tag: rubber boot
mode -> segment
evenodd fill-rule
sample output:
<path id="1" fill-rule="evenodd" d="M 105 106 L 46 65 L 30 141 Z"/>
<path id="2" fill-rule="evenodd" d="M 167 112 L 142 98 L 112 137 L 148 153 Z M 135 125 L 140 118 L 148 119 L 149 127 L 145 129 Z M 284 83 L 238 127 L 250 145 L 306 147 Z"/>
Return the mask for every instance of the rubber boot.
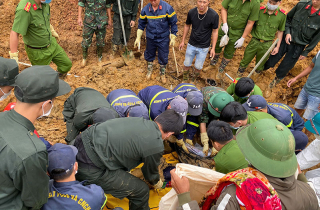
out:
<path id="1" fill-rule="evenodd" d="M 215 66 L 218 61 L 220 56 L 220 54 L 216 54 L 210 62 L 210 65 L 214 66 L 214 64 Z"/>
<path id="2" fill-rule="evenodd" d="M 166 84 L 166 76 L 165 78 L 166 65 L 160 65 L 160 74 L 161 82 L 164 84 Z"/>
<path id="3" fill-rule="evenodd" d="M 269 88 L 271 89 L 275 87 L 279 82 L 280 84 L 280 82 L 282 79 L 277 78 L 276 76 L 273 81 L 269 84 Z"/>
<path id="4" fill-rule="evenodd" d="M 103 47 L 97 47 L 97 49 L 98 61 L 101 62 L 102 58 Z"/>
<path id="5" fill-rule="evenodd" d="M 201 70 L 195 69 L 193 79 L 192 81 L 194 82 L 197 78 L 199 78 Z"/>
<path id="6" fill-rule="evenodd" d="M 82 47 L 83 57 L 83 59 L 81 65 L 82 67 L 86 66 L 86 62 L 87 64 L 86 60 L 88 55 L 88 48 L 86 48 Z"/>
<path id="7" fill-rule="evenodd" d="M 112 54 L 114 57 L 117 52 L 119 48 L 119 46 L 114 44 L 112 44 Z"/>
<path id="8" fill-rule="evenodd" d="M 151 77 L 153 69 L 153 62 L 147 62 L 147 68 L 148 72 L 146 76 L 146 78 L 148 81 Z"/>
<path id="9" fill-rule="evenodd" d="M 246 68 L 247 67 L 243 67 L 239 66 L 237 74 L 238 77 L 242 77 L 244 72 L 245 72 Z"/>
<path id="10" fill-rule="evenodd" d="M 219 67 L 219 72 L 222 73 L 228 64 L 231 60 L 227 60 L 224 58 L 223 58 Z"/>

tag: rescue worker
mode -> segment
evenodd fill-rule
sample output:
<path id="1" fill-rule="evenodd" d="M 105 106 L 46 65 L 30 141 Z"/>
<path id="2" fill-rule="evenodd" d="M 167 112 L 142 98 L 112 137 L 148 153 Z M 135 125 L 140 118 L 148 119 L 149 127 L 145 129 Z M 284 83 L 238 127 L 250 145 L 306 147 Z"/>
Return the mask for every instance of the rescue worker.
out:
<path id="1" fill-rule="evenodd" d="M 145 6 L 141 11 L 140 15 L 138 28 L 137 33 L 137 37 L 134 44 L 135 47 L 139 46 L 141 41 L 141 37 L 145 28 L 146 28 L 146 34 L 147 44 L 146 49 L 144 53 L 145 60 L 147 61 L 147 68 L 148 72 L 146 76 L 147 80 L 151 79 L 151 75 L 153 70 L 153 61 L 156 55 L 156 51 L 158 51 L 158 59 L 160 66 L 160 76 L 162 83 L 166 84 L 165 70 L 166 72 L 166 66 L 168 62 L 169 44 L 174 47 L 175 43 L 176 35 L 178 31 L 177 22 L 177 17 L 176 13 L 172 7 L 166 2 L 162 0 L 150 0 L 150 3 Z"/>
<path id="2" fill-rule="evenodd" d="M 120 0 L 121 7 L 122 11 L 122 15 L 125 33 L 126 42 L 128 43 L 130 38 L 131 30 L 135 25 L 136 16 L 138 11 L 139 4 L 140 0 Z M 113 27 L 112 48 L 112 54 L 115 55 L 118 49 L 121 49 L 124 44 L 124 40 L 121 23 L 120 20 L 120 16 L 118 2 L 119 1 L 115 0 L 113 4 L 112 11 L 114 12 L 113 19 Z"/>
<path id="3" fill-rule="evenodd" d="M 62 112 L 67 129 L 67 135 L 65 139 L 68 144 L 73 144 L 73 141 L 78 134 L 83 131 L 89 126 L 96 123 L 103 122 L 107 120 L 117 118 L 119 117 L 116 111 L 106 100 L 104 96 L 101 93 L 94 89 L 86 87 L 80 87 L 75 89 L 74 93 L 70 95 L 64 103 L 64 108 Z"/>
<path id="4" fill-rule="evenodd" d="M 253 95 L 249 97 L 246 103 L 241 105 L 248 111 L 255 111 L 268 113 L 285 125 L 285 126 L 289 128 L 293 135 L 295 139 L 296 147 L 296 151 L 297 153 L 304 149 L 308 142 L 308 138 L 306 134 L 301 131 L 304 127 L 304 121 L 295 110 L 288 106 L 284 104 L 280 103 L 268 103 L 262 96 L 258 95 Z"/>
<path id="5" fill-rule="evenodd" d="M 111 12 L 110 5 L 107 0 L 78 0 L 78 22 L 79 26 L 83 26 L 83 39 L 81 44 L 82 48 L 83 58 L 81 65 L 86 67 L 88 53 L 88 49 L 92 43 L 92 39 L 94 32 L 96 35 L 96 42 L 97 48 L 96 50 L 99 62 L 101 62 L 103 49 L 105 45 L 106 27 L 108 24 L 108 29 L 110 29 L 112 24 L 111 19 Z M 85 9 L 85 17 L 83 22 L 82 20 L 82 12 L 84 7 Z"/>
<path id="6" fill-rule="evenodd" d="M 102 188 L 94 184 L 89 185 L 85 185 L 85 182 L 76 181 L 75 175 L 78 170 L 78 164 L 76 161 L 76 157 L 78 150 L 74 146 L 57 143 L 48 150 L 48 160 L 49 158 L 48 172 L 52 179 L 50 180 L 49 185 L 49 197 L 48 201 L 42 208 L 42 210 L 70 209 L 103 209 L 107 201 L 107 198 Z"/>
<path id="7" fill-rule="evenodd" d="M 203 101 L 203 96 L 202 94 L 195 85 L 188 83 L 182 83 L 178 85 L 171 91 L 174 93 L 179 95 L 183 98 L 188 102 L 188 112 L 186 120 L 186 128 L 176 137 L 177 139 L 176 141 L 179 146 L 183 148 L 185 152 L 189 153 L 189 152 L 185 145 L 183 140 L 184 138 L 184 132 L 186 135 L 186 142 L 191 145 L 193 146 L 193 140 L 194 136 L 198 130 L 199 128 L 198 116 L 200 115 L 202 111 Z"/>
<path id="8" fill-rule="evenodd" d="M 242 169 L 229 173 L 219 180 L 217 184 L 208 191 L 201 203 L 202 210 L 213 210 L 217 209 L 234 210 L 240 210 L 248 206 L 252 209 L 271 209 L 294 210 L 318 210 L 320 209 L 316 195 L 313 189 L 307 184 L 304 174 L 300 172 L 297 180 L 294 174 L 297 170 L 297 160 L 294 150 L 294 138 L 288 128 L 278 121 L 273 119 L 262 119 L 243 129 L 237 135 L 237 143 L 246 159 L 250 164 L 248 168 Z M 194 210 L 200 210 L 196 201 L 191 201 L 189 191 L 189 180 L 185 177 L 179 178 L 174 171 L 171 171 L 172 185 L 178 194 L 179 202 L 179 206 L 177 210 L 187 209 Z"/>
<path id="9" fill-rule="evenodd" d="M 186 82 L 189 78 L 189 70 L 195 57 L 196 57 L 195 64 L 195 71 L 193 72 L 194 76 L 193 81 L 199 76 L 210 47 L 211 35 L 212 37 L 212 46 L 216 46 L 218 35 L 219 15 L 212 9 L 208 7 L 210 0 L 197 0 L 197 7 L 189 10 L 184 28 L 183 36 L 181 42 L 179 46 L 179 50 L 182 50 L 185 43 L 185 39 L 192 25 L 192 29 L 186 52 L 183 71 L 183 80 Z M 214 57 L 215 53 L 214 47 L 210 52 L 210 57 Z"/>
<path id="10" fill-rule="evenodd" d="M 204 146 L 203 148 L 203 152 L 207 155 L 208 154 L 209 144 L 208 145 L 209 139 L 207 133 L 207 125 L 210 121 L 214 119 L 218 119 L 220 116 L 221 111 L 229 102 L 234 101 L 233 97 L 230 95 L 223 89 L 219 87 L 207 86 L 209 87 L 202 87 L 201 91 L 203 95 L 203 107 L 202 112 L 199 117 L 200 127 L 200 133 L 201 141 Z M 212 149 L 212 155 L 216 154 L 219 151 L 216 151 L 213 147 Z"/>
<path id="11" fill-rule="evenodd" d="M 243 59 L 241 60 L 240 65 L 238 71 L 238 76 L 241 77 L 252 60 L 256 55 L 256 64 L 258 63 L 271 46 L 276 33 L 279 40 L 276 46 L 271 53 L 271 55 L 276 55 L 279 51 L 280 45 L 282 41 L 283 33 L 285 31 L 286 15 L 288 13 L 278 7 L 281 3 L 281 0 L 269 0 L 267 6 L 260 6 L 259 18 L 257 22 L 255 23 L 251 32 L 252 38 L 245 50 Z M 267 56 L 255 71 L 256 73 L 260 73 L 264 69 L 264 65 L 268 58 Z"/>
<path id="12" fill-rule="evenodd" d="M 23 35 L 24 46 L 29 59 L 32 65 L 49 65 L 51 61 L 57 65 L 57 70 L 61 76 L 66 76 L 66 73 L 72 68 L 72 63 L 66 53 L 58 43 L 59 39 L 59 36 L 50 23 L 50 4 L 51 0 L 47 0 L 43 1 L 39 0 L 21 0 L 16 8 L 15 16 L 10 37 L 10 49 L 9 54 L 11 59 L 15 59 L 18 64 L 18 54 L 19 34 Z"/>
<path id="13" fill-rule="evenodd" d="M 117 89 L 112 91 L 108 94 L 108 95 L 106 99 L 117 112 L 120 117 L 142 117 L 145 119 L 149 119 L 148 113 L 148 109 L 144 103 L 142 101 L 132 90 L 126 89 Z"/>
<path id="14" fill-rule="evenodd" d="M 313 50 L 320 40 L 320 30 L 318 30 L 320 26 L 320 0 L 301 0 L 287 15 L 285 31 L 286 36 L 284 36 L 279 49 L 279 53 L 270 56 L 264 67 L 265 70 L 274 67 L 281 59 L 284 55 L 284 58 L 276 70 L 276 76 L 272 82 L 270 83 L 269 87 L 272 88 L 280 82 L 294 66 L 298 60 L 302 60 L 306 58 L 309 53 Z"/>
<path id="15" fill-rule="evenodd" d="M 19 74 L 19 70 L 18 66 L 16 62 L 10 59 L 5 59 L 7 58 L 0 57 L 0 101 L 2 101 L 8 97 L 11 94 L 12 90 L 14 87 L 13 85 L 15 81 L 15 77 Z"/>
<path id="16" fill-rule="evenodd" d="M 260 0 L 253 0 L 249 1 L 245 0 L 223 0 L 222 4 L 221 13 L 222 23 L 218 33 L 218 38 L 217 43 L 215 47 L 215 54 L 214 58 L 210 61 L 210 65 L 216 65 L 219 59 L 222 49 L 223 48 L 219 46 L 221 39 L 224 35 L 228 35 L 229 39 L 228 43 L 224 48 L 223 58 L 220 65 L 217 75 L 217 79 L 222 79 L 222 73 L 232 58 L 237 48 L 240 48 L 243 44 L 245 39 L 250 33 L 252 29 L 254 24 L 259 18 L 259 14 Z"/>
<path id="17" fill-rule="evenodd" d="M 15 86 L 14 92 L 17 100 L 16 106 L 12 110 L 0 113 L 0 146 L 1 144 L 0 157 L 1 161 L 0 166 L 1 187 L 0 188 L 0 209 L 39 209 L 47 202 L 48 196 L 48 188 L 49 180 L 47 173 L 48 157 L 45 144 L 33 133 L 35 129 L 34 124 L 37 119 L 49 115 L 52 109 L 55 97 L 67 94 L 71 89 L 67 83 L 59 79 L 58 73 L 49 66 L 33 66 L 24 70 L 17 76 L 14 84 Z"/>
<path id="18" fill-rule="evenodd" d="M 129 200 L 129 210 L 149 210 L 148 199 L 149 201 L 149 187 L 145 182 L 129 173 L 130 170 L 138 166 L 139 164 L 144 163 L 141 169 L 145 179 L 148 182 L 157 190 L 164 186 L 159 174 L 158 167 L 164 150 L 163 141 L 168 138 L 173 134 L 179 134 L 183 127 L 183 119 L 179 114 L 172 110 L 166 110 L 153 121 L 140 118 L 120 118 L 93 125 L 76 137 L 75 145 L 78 150 L 77 160 L 79 165 L 78 173 L 76 176 L 77 180 L 87 180 L 89 184 L 96 184 L 102 187 L 105 193 L 120 199 L 127 197 Z"/>
<path id="19" fill-rule="evenodd" d="M 186 120 L 186 116 L 188 111 L 188 104 L 186 100 L 185 100 L 180 96 L 174 93 L 163 87 L 156 85 L 152 86 L 149 86 L 139 91 L 138 96 L 144 103 L 147 107 L 149 111 L 149 116 L 150 120 L 153 120 L 159 115 L 163 112 L 168 109 L 172 109 L 183 117 L 183 121 L 185 124 Z"/>

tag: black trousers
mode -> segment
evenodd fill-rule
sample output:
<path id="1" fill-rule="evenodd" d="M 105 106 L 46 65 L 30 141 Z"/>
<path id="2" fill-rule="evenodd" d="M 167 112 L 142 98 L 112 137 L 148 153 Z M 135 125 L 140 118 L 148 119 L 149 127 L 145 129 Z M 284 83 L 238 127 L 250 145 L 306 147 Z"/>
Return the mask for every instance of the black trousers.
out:
<path id="1" fill-rule="evenodd" d="M 285 54 L 284 58 L 276 70 L 276 74 L 277 78 L 282 79 L 286 76 L 288 72 L 292 69 L 298 60 L 303 51 L 305 47 L 305 45 L 301 45 L 291 42 L 289 46 L 285 41 L 285 36 L 284 36 L 280 46 L 279 51 L 276 55 L 270 55 L 270 56 L 266 63 L 265 62 L 264 70 L 266 70 L 275 66 L 281 59 Z"/>

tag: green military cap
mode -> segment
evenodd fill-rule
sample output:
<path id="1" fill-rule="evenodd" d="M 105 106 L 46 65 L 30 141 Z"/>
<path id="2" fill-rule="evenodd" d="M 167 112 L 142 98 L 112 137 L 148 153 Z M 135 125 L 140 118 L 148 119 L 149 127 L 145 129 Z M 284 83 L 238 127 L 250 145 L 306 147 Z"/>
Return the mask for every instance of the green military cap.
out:
<path id="1" fill-rule="evenodd" d="M 282 123 L 274 119 L 261 119 L 248 126 L 243 129 L 238 131 L 236 138 L 239 147 L 246 159 L 248 161 L 256 168 L 260 171 L 270 176 L 274 177 L 283 178 L 291 176 L 297 171 L 297 159 L 295 153 L 295 139 L 290 130 Z"/>
<path id="2" fill-rule="evenodd" d="M 13 85 L 15 81 L 15 77 L 19 74 L 19 69 L 17 63 L 14 59 L 9 59 L 1 57 L 0 58 L 0 86 L 9 86 Z"/>
<path id="3" fill-rule="evenodd" d="M 15 88 L 14 92 L 17 99 L 22 102 L 29 103 L 37 103 L 52 99 L 58 96 L 63 95 L 70 92 L 71 88 L 67 82 L 60 80 L 57 72 L 49 66 L 36 65 L 26 69 L 21 72 L 16 78 L 15 85 L 14 83 Z"/>
<path id="4" fill-rule="evenodd" d="M 223 108 L 230 102 L 234 101 L 234 99 L 231 95 L 224 91 L 222 91 L 215 94 L 209 99 L 208 104 L 208 108 L 211 114 L 217 117 L 220 117 L 220 114 Z"/>

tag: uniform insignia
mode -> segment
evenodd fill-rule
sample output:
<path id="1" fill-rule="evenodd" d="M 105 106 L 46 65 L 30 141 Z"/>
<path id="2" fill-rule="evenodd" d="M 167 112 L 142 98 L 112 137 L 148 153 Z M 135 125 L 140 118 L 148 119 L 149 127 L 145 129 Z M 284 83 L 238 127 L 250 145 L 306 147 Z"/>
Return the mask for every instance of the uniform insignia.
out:
<path id="1" fill-rule="evenodd" d="M 309 9 L 310 7 L 310 5 L 307 5 L 305 9 Z"/>
<path id="2" fill-rule="evenodd" d="M 37 10 L 37 8 L 36 4 L 33 4 L 34 11 L 35 10 Z"/>
<path id="3" fill-rule="evenodd" d="M 320 10 L 318 14 L 320 17 Z"/>
<path id="4" fill-rule="evenodd" d="M 287 12 L 285 10 L 281 9 L 280 8 L 280 12 L 281 12 L 286 15 L 287 15 Z"/>
<path id="5" fill-rule="evenodd" d="M 261 6 L 260 9 L 261 10 L 265 9 L 267 7 L 265 6 Z"/>
<path id="6" fill-rule="evenodd" d="M 31 7 L 31 3 L 29 1 L 24 8 L 25 11 L 29 12 Z"/>
<path id="7" fill-rule="evenodd" d="M 275 13 L 275 15 L 276 17 L 278 13 L 278 9 Z"/>
<path id="8" fill-rule="evenodd" d="M 266 13 L 266 9 L 265 9 L 263 13 Z"/>
<path id="9" fill-rule="evenodd" d="M 159 9 L 162 10 L 162 6 L 160 5 L 159 4 Z"/>

